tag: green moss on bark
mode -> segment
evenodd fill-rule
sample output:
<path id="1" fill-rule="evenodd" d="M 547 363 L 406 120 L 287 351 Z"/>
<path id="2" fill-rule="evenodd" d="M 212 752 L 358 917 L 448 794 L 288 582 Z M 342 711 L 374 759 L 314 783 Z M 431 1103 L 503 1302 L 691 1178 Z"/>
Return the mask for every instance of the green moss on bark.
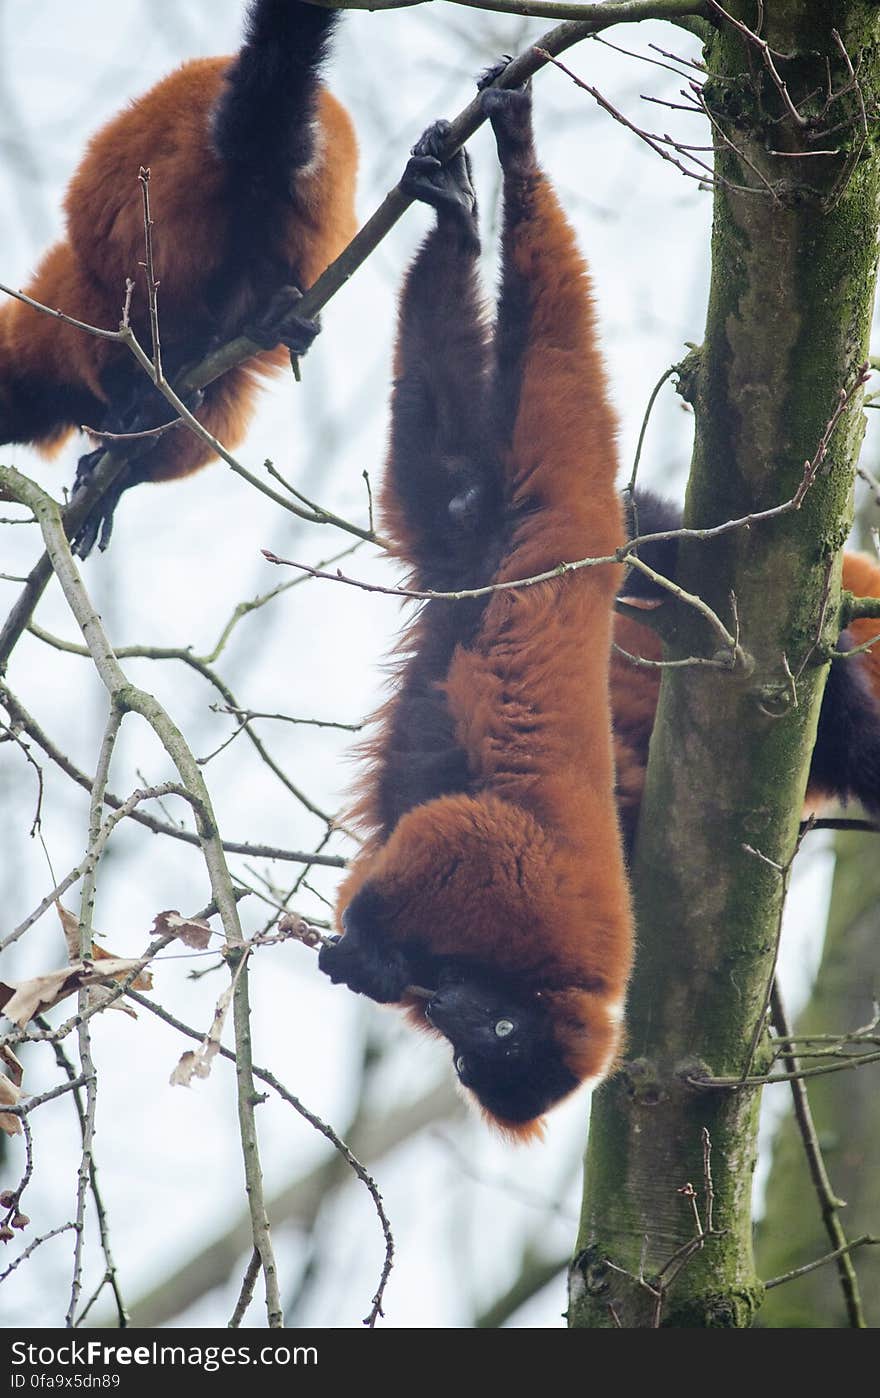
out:
<path id="1" fill-rule="evenodd" d="M 830 647 L 838 633 L 839 551 L 851 524 L 853 474 L 864 425 L 857 393 L 831 437 L 824 465 L 799 512 L 681 550 L 679 582 L 709 603 L 731 631 L 738 620 L 747 661 L 734 670 L 677 668 L 664 673 L 633 871 L 639 949 L 628 1009 L 628 1062 L 594 1100 L 578 1249 L 590 1268 L 573 1267 L 570 1324 L 578 1326 L 651 1325 L 653 1310 L 638 1271 L 655 1276 L 695 1233 L 693 1201 L 678 1191 L 691 1184 L 704 1217 L 702 1138 L 711 1138 L 715 1228 L 670 1285 L 660 1320 L 664 1325 L 750 1325 L 762 1295 L 752 1259 L 750 1202 L 759 1100 L 756 1090 L 706 1090 L 690 1083 L 695 1060 L 717 1077 L 743 1073 L 772 970 L 787 868 L 793 856 Z M 727 25 L 707 45 L 707 97 L 740 155 L 725 147 L 717 159 L 712 278 L 704 345 L 688 365 L 686 392 L 696 411 L 695 447 L 686 505 L 686 523 L 703 527 L 778 505 L 793 496 L 839 402 L 866 355 L 876 273 L 880 163 L 873 143 L 862 138 L 859 93 L 850 85 L 821 116 L 828 55 L 836 92 L 847 87 L 847 71 L 830 29 L 836 26 L 857 68 L 869 106 L 878 95 L 878 9 L 865 3 L 788 0 L 765 8 L 765 38 L 789 58 L 776 60 L 794 104 L 821 123 L 845 123 L 834 135 L 837 157 L 807 157 L 812 130 L 786 117 L 784 98 L 755 48 Z M 683 604 L 668 603 L 667 656 L 711 655 L 718 644 L 701 615 Z M 755 6 L 738 5 L 733 11 L 751 24 Z"/>

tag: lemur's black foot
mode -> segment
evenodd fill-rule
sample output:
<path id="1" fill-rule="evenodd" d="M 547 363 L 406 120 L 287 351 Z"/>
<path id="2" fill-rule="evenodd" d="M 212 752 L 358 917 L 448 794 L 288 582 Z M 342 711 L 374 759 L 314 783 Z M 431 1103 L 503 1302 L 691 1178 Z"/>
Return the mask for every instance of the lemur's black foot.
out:
<path id="1" fill-rule="evenodd" d="M 128 479 L 129 467 L 125 467 L 101 500 L 96 504 L 71 541 L 71 549 L 73 554 L 83 560 L 89 557 L 96 543 L 101 551 L 106 550 L 111 538 L 116 508 L 123 493 L 134 482 Z M 105 448 L 101 448 L 80 458 L 77 469 L 77 475 L 72 498 L 76 499 L 77 493 L 85 488 L 92 472 L 100 459 L 105 455 Z"/>
<path id="2" fill-rule="evenodd" d="M 504 54 L 498 61 L 482 70 L 477 79 L 477 89 L 481 91 L 493 84 L 509 65 L 512 61 L 512 55 Z"/>
<path id="3" fill-rule="evenodd" d="M 408 959 L 400 949 L 387 941 L 376 943 L 368 942 L 350 930 L 333 944 L 322 946 L 319 955 L 319 968 L 336 984 L 343 983 L 356 993 L 364 994 L 380 1003 L 395 1003 L 400 1001 L 413 978 Z"/>
<path id="4" fill-rule="evenodd" d="M 344 983 L 355 992 L 364 994 L 380 1003 L 399 1002 L 415 977 L 410 955 L 400 945 L 389 938 L 383 927 L 385 912 L 382 897 L 366 885 L 358 893 L 343 913 L 344 934 L 331 945 L 324 945 L 319 952 L 319 967 L 335 983 Z"/>
<path id="5" fill-rule="evenodd" d="M 505 59 L 485 70 L 478 80 L 479 100 L 483 114 L 490 120 L 495 135 L 499 158 L 504 169 L 512 171 L 531 168 L 535 162 L 532 126 L 532 98 L 530 81 L 519 87 L 503 88 L 491 86 L 508 65 L 509 60 Z"/>
<path id="6" fill-rule="evenodd" d="M 71 541 L 72 553 L 82 559 L 88 558 L 96 544 L 101 552 L 107 549 L 111 539 L 116 509 L 122 496 L 127 490 L 149 478 L 154 444 L 140 450 L 137 458 L 128 462 L 101 498 L 94 506 Z M 107 447 L 100 447 L 79 459 L 72 497 L 73 502 L 88 485 L 94 469 L 106 454 Z"/>
<path id="7" fill-rule="evenodd" d="M 305 354 L 314 341 L 321 328 L 320 318 L 302 317 L 296 310 L 302 298 L 301 290 L 292 285 L 284 285 L 275 293 L 262 315 L 244 327 L 243 333 L 265 349 L 273 349 L 282 343 L 296 356 Z"/>
<path id="8" fill-rule="evenodd" d="M 450 129 L 450 122 L 439 120 L 430 125 L 412 149 L 412 154 L 400 182 L 400 187 L 404 193 L 431 206 L 440 214 L 451 215 L 470 231 L 476 227 L 477 203 L 472 181 L 469 156 L 464 148 L 459 149 L 445 164 L 441 159 Z"/>
<path id="9" fill-rule="evenodd" d="M 72 540 L 72 553 L 82 559 L 87 559 L 97 542 L 100 551 L 105 551 L 110 543 L 116 507 L 125 491 L 151 477 L 154 451 L 160 451 L 165 434 L 163 427 L 170 431 L 187 430 L 169 417 L 173 409 L 146 378 L 138 383 L 122 406 L 108 411 L 100 430 L 122 435 L 123 440 L 108 442 L 79 459 L 72 494 L 72 501 L 87 488 L 96 467 L 108 450 L 114 448 L 131 457 L 102 498 L 95 505 Z M 199 388 L 181 398 L 190 412 L 196 412 L 204 400 L 204 392 Z M 138 433 L 151 434 L 139 438 Z"/>

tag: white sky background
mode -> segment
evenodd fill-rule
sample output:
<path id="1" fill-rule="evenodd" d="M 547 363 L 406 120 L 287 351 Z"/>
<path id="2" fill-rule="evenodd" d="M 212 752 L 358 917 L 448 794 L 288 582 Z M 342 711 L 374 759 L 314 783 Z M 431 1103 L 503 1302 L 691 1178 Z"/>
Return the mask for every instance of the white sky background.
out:
<path id="1" fill-rule="evenodd" d="M 89 133 L 186 57 L 234 50 L 240 32 L 241 0 L 0 0 L 0 281 L 22 286 L 41 252 L 61 230 L 60 197 Z M 639 143 L 558 72 L 547 71 L 535 83 L 538 144 L 592 265 L 627 474 L 646 400 L 660 373 L 703 334 L 711 197 Z M 509 1283 L 525 1248 L 562 1257 L 573 1239 L 587 1098 L 583 1094 L 552 1115 L 545 1145 L 513 1150 L 469 1116 L 421 1138 L 374 1167 L 396 1232 L 397 1262 L 386 1298 L 386 1326 L 464 1326 Z M 224 1063 L 191 1091 L 167 1086 L 182 1044 L 172 1031 L 143 1011 L 137 1022 L 110 1013 L 91 1022 L 100 1078 L 96 1151 L 126 1297 L 133 1299 L 229 1225 L 244 1199 L 232 1073 Z M 260 555 L 261 546 L 314 564 L 348 545 L 347 535 L 301 525 L 217 463 L 184 482 L 138 489 L 122 499 L 110 552 L 88 560 L 83 574 L 113 640 L 210 650 L 236 604 L 284 580 Z M 240 459 L 257 472 L 267 456 L 307 494 L 349 518 L 366 521 L 365 467 L 376 485 L 381 474 L 395 289 L 428 215 L 415 208 L 329 306 L 299 387 L 287 377 L 267 390 Z M 400 175 L 409 147 L 430 119 L 465 106 L 479 68 L 551 26 L 438 4 L 412 10 L 348 15 L 338 40 L 330 83 L 352 112 L 362 143 L 359 213 L 365 219 Z M 445 1050 L 320 977 L 310 951 L 289 944 L 257 957 L 252 976 L 255 1057 L 341 1130 L 351 1117 L 360 1054 L 368 1031 L 390 1049 L 371 1092 L 385 1107 L 415 1097 L 450 1071 Z M 217 667 L 245 707 L 356 722 L 371 710 L 382 692 L 381 664 L 400 621 L 396 600 L 312 580 L 243 622 Z M 95 924 L 119 954 L 138 954 L 160 909 L 197 910 L 210 896 L 200 857 L 192 849 L 133 827 L 119 829 L 103 866 Z M 368 1309 L 383 1252 L 369 1196 L 353 1182 L 329 1200 L 316 1232 L 317 1266 L 292 1323 L 356 1327 Z M 8 677 L 12 689 L 81 769 L 93 771 L 106 715 L 104 693 L 88 661 L 62 655 L 27 637 L 16 649 Z M 316 846 L 323 829 L 271 775 L 242 735 L 205 769 L 225 837 L 306 849 Z M 43 851 L 28 835 L 37 795 L 34 770 L 9 743 L 0 746 L 1 934 L 19 922 L 52 886 Z M 79 1140 L 67 1098 L 34 1114 L 36 1173 L 23 1202 L 35 1236 L 71 1216 Z M 348 734 L 265 723 L 259 733 L 291 779 L 327 810 L 339 806 L 355 767 L 345 760 Z M 676 100 L 681 78 L 587 42 L 565 60 L 640 124 L 669 131 L 678 114 L 639 101 L 645 91 Z M 158 695 L 201 756 L 214 750 L 233 729 L 206 682 L 180 664 L 130 661 L 130 677 Z M 54 1325 L 62 1320 L 71 1278 L 71 1234 L 47 1243 L 0 1292 L 6 1324 Z M 831 861 L 815 835 L 795 877 L 785 971 L 795 1005 L 805 993 L 824 915 Z M 268 1193 L 324 1157 L 326 1144 L 288 1108 L 270 1101 L 258 1114 Z M 43 834 L 58 878 L 83 857 L 88 797 L 36 754 L 44 770 Z M 668 386 L 655 408 L 641 478 L 681 497 L 690 448 L 690 419 Z M 209 961 L 169 958 L 156 972 L 156 993 L 167 1008 L 205 1030 L 225 973 L 187 980 Z M 171 776 L 168 760 L 137 719 L 129 717 L 114 762 L 110 786 L 120 794 Z M 64 950 L 54 915 L 46 915 L 4 960 L 3 976 L 14 979 L 61 964 Z M 0 455 L 57 493 L 70 482 L 81 441 L 50 464 L 17 447 Z M 696 58 L 697 42 L 669 26 L 641 25 L 609 34 L 613 41 L 648 54 L 648 41 Z M 482 132 L 471 144 L 486 233 L 493 229 L 497 172 L 492 139 Z M 177 1319 L 200 1325 L 225 1325 L 238 1290 L 244 1259 L 228 1283 Z M 3 528 L 0 572 L 26 573 L 39 551 L 35 529 Z M 292 1297 L 307 1259 L 302 1238 L 290 1227 L 276 1234 L 284 1296 Z M 518 1314 L 517 1325 L 562 1325 L 563 1287 L 557 1282 Z M 50 587 L 37 615 L 42 627 L 79 641 L 58 589 Z M 49 1049 L 26 1051 L 26 1088 L 35 1093 L 56 1081 Z M 363 548 L 344 567 L 356 576 L 394 578 L 374 550 Z M 241 906 L 246 932 L 258 930 L 270 911 L 252 897 Z M 102 1273 L 92 1234 L 83 1289 L 87 1297 Z M 332 899 L 336 871 L 313 870 L 311 884 Z M 260 868 L 282 888 L 294 881 L 296 865 Z M 14 1141 L 4 1182 L 18 1180 L 23 1151 Z M 327 908 L 305 890 L 294 906 L 320 916 Z M 687 139 L 705 141 L 704 125 L 691 116 Z M 0 582 L 3 615 L 19 588 Z"/>

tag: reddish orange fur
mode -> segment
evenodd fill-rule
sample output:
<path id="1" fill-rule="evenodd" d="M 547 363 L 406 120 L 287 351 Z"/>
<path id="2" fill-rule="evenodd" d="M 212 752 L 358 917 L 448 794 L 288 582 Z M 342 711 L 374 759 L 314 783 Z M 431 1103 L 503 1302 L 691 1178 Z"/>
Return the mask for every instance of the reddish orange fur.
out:
<path id="1" fill-rule="evenodd" d="M 67 237 L 45 255 L 25 291 L 33 298 L 91 325 L 117 329 L 124 301 L 126 277 L 137 282 L 131 309 L 132 326 L 144 347 L 151 345 L 144 275 L 144 233 L 138 169 L 149 167 L 161 335 L 165 348 L 185 343 L 210 323 L 205 290 L 222 263 L 231 216 L 227 172 L 210 139 L 210 115 L 220 95 L 231 58 L 219 57 L 188 61 L 107 123 L 91 140 L 66 194 Z M 318 98 L 319 150 L 311 165 L 297 174 L 287 220 L 274 231 L 277 254 L 301 289 L 310 285 L 352 237 L 356 227 L 353 200 L 358 148 L 346 110 L 323 88 Z M 108 402 L 101 378 L 109 367 L 130 360 L 129 350 L 90 336 L 11 299 L 0 308 L 0 409 L 14 398 L 16 380 L 29 376 L 46 384 L 83 388 L 104 404 Z M 230 449 L 240 442 L 251 418 L 258 375 L 270 374 L 287 362 L 284 347 L 259 354 L 211 385 L 196 417 Z M 168 435 L 148 472 L 159 481 L 188 474 L 212 460 L 211 450 L 185 429 Z M 75 427 L 50 421 L 25 439 L 46 450 L 56 449 Z M 239 301 L 226 309 L 234 321 L 266 309 L 254 303 L 252 288 L 242 279 Z"/>
<path id="2" fill-rule="evenodd" d="M 619 1046 L 619 1018 L 632 956 L 631 916 L 615 803 L 609 696 L 609 660 L 613 600 L 623 573 L 617 565 L 601 565 L 531 588 L 493 593 L 482 615 L 475 639 L 457 647 L 442 689 L 455 723 L 456 743 L 466 752 L 475 794 L 444 795 L 408 810 L 385 841 L 381 836 L 377 781 L 389 736 L 394 700 L 378 715 L 382 730 L 370 746 L 371 763 L 355 813 L 370 832 L 339 893 L 338 918 L 367 881 L 395 911 L 386 931 L 396 941 L 417 938 L 435 954 L 476 958 L 543 988 L 568 1065 L 579 1079 L 605 1075 Z M 503 468 L 514 506 L 525 505 L 495 580 L 524 578 L 586 555 L 609 556 L 625 539 L 621 503 L 615 488 L 615 422 L 608 402 L 585 266 L 555 194 L 543 176 L 536 174 L 529 216 L 516 226 L 505 248 L 529 283 L 531 321 L 514 432 Z M 406 559 L 409 548 L 405 520 L 387 486 L 382 509 Z M 540 1133 L 540 1123 L 493 1121 L 518 1140 Z M 418 651 L 426 632 L 420 618 L 401 649 Z M 409 1001 L 410 1016 L 430 1032 L 420 1001 Z"/>
<path id="3" fill-rule="evenodd" d="M 880 564 L 864 554 L 849 553 L 844 555 L 843 563 L 842 586 L 858 597 L 880 597 Z M 852 635 L 857 646 L 863 645 L 880 635 L 880 619 L 863 618 L 852 621 L 847 628 Z M 880 645 L 870 647 L 863 655 L 861 663 L 869 677 L 871 689 L 880 701 Z"/>
<path id="4" fill-rule="evenodd" d="M 105 340 L 94 338 L 60 321 L 50 318 L 12 298 L 0 306 L 0 347 L 3 368 L 0 389 L 7 374 L 21 377 L 30 374 L 64 385 L 83 386 L 98 397 L 102 396 L 100 378 L 112 356 L 121 352 Z M 25 289 L 33 299 L 88 323 L 111 329 L 118 325 L 121 309 L 119 297 L 113 309 L 66 244 L 60 243 L 53 246 L 43 257 L 32 280 Z M 53 431 L 50 438 L 51 445 L 58 445 L 58 433 Z M 69 434 L 69 427 L 61 431 L 61 440 Z"/>

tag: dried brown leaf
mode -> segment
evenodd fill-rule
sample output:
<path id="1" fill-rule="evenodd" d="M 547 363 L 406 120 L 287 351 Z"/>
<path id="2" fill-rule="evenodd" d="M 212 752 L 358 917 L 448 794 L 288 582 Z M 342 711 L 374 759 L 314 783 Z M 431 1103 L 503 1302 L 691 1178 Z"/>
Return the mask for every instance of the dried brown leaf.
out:
<path id="1" fill-rule="evenodd" d="M 205 1078 L 209 1076 L 213 1061 L 219 1051 L 221 1035 L 233 992 L 231 984 L 221 995 L 217 1002 L 211 1027 L 197 1049 L 185 1051 L 169 1078 L 171 1085 L 191 1085 L 193 1077 Z"/>
<path id="2" fill-rule="evenodd" d="M 171 1085 L 190 1086 L 194 1077 L 205 1078 L 209 1077 L 214 1057 L 219 1049 L 219 1043 L 205 1039 L 197 1050 L 189 1050 L 184 1052 L 169 1079 Z"/>
<path id="3" fill-rule="evenodd" d="M 67 967 L 17 983 L 12 982 L 9 987 L 14 992 L 4 1006 L 4 1013 L 22 1028 L 39 1012 L 49 1008 L 79 988 L 80 976 L 74 968 Z"/>
<path id="4" fill-rule="evenodd" d="M 23 1080 L 23 1066 L 12 1049 L 8 1044 L 3 1044 L 0 1048 L 0 1058 L 6 1066 L 8 1071 L 8 1075 L 16 1086 L 20 1087 Z"/>
<path id="5" fill-rule="evenodd" d="M 68 960 L 72 963 L 80 960 L 80 948 L 79 925 L 78 917 L 56 900 L 55 906 L 59 916 L 68 952 Z"/>
<path id="6" fill-rule="evenodd" d="M 34 1015 L 50 1008 L 82 987 L 100 985 L 106 977 L 123 978 L 140 965 L 137 960 L 112 957 L 102 959 L 99 971 L 92 962 L 82 962 L 16 983 L 0 984 L 0 1005 L 7 1017 L 23 1028 Z"/>
<path id="7" fill-rule="evenodd" d="M 69 962 L 80 963 L 79 919 L 60 903 L 56 901 L 56 907 L 62 926 L 67 947 Z M 95 962 L 118 958 L 114 952 L 92 941 L 90 957 Z M 151 974 L 143 969 L 132 983 L 134 989 L 144 991 L 152 989 L 153 982 Z M 129 1007 L 117 1001 L 113 1007 L 121 1009 L 136 1018 L 135 1012 Z"/>
<path id="8" fill-rule="evenodd" d="M 144 991 L 152 989 L 153 985 L 152 973 L 144 967 L 132 982 L 132 988 Z M 111 952 L 93 943 L 92 958 L 96 963 L 104 963 L 108 960 L 119 960 Z M 134 1016 L 134 1011 L 129 1007 L 119 1006 L 126 1009 Z M 104 973 L 103 965 L 99 970 Z"/>
<path id="9" fill-rule="evenodd" d="M 8 1106 L 17 1106 L 21 1096 L 21 1088 L 3 1074 L 0 1074 L 0 1104 Z M 21 1120 L 16 1116 L 0 1111 L 0 1130 L 8 1135 L 21 1134 L 23 1130 Z"/>
<path id="10" fill-rule="evenodd" d="M 152 928 L 152 935 L 173 935 L 192 948 L 202 950 L 207 948 L 213 931 L 208 922 L 202 919 L 193 919 L 182 917 L 178 910 L 168 910 L 157 915 Z"/>

